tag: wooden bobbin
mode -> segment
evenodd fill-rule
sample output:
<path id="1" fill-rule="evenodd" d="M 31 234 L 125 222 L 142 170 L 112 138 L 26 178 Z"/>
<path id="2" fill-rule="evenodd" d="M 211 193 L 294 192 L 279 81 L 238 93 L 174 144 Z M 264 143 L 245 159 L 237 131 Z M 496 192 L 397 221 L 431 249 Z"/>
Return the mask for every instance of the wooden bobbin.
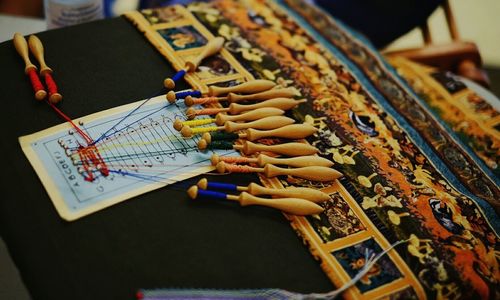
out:
<path id="1" fill-rule="evenodd" d="M 270 145 L 256 144 L 252 142 L 248 141 L 243 141 L 243 145 L 235 145 L 234 148 L 241 151 L 246 155 L 249 155 L 258 152 L 267 152 L 294 157 L 299 156 L 303 156 L 316 154 L 318 151 L 318 149 L 308 144 L 302 143 L 295 143 L 297 142 L 279 144 L 275 145 Z"/>
<path id="2" fill-rule="evenodd" d="M 264 154 L 259 154 L 256 158 L 238 157 L 220 157 L 216 154 L 213 154 L 211 158 L 211 163 L 215 166 L 218 162 L 223 161 L 230 163 L 236 162 L 249 163 L 256 164 L 261 167 L 265 166 L 267 164 L 281 165 L 285 165 L 291 167 L 299 167 L 316 166 L 331 167 L 335 164 L 328 159 L 313 155 L 305 156 L 300 156 L 288 158 L 277 158 L 268 156 Z M 242 161 L 243 158 L 246 161 Z"/>
<path id="3" fill-rule="evenodd" d="M 215 119 L 211 118 L 207 118 L 205 119 L 200 119 L 194 120 L 182 121 L 179 119 L 175 119 L 173 126 L 177 131 L 181 131 L 184 126 L 200 126 L 210 124 L 215 122 Z"/>
<path id="4" fill-rule="evenodd" d="M 239 202 L 241 206 L 257 205 L 269 207 L 277 209 L 290 214 L 301 215 L 319 214 L 323 211 L 322 207 L 315 203 L 304 199 L 296 198 L 280 198 L 268 199 L 254 196 L 246 192 L 242 192 L 239 196 L 226 194 L 222 193 L 205 191 L 200 189 L 196 185 L 189 188 L 187 192 L 191 199 L 196 199 L 201 196 L 218 199 L 225 199 Z"/>
<path id="5" fill-rule="evenodd" d="M 189 119 L 193 119 L 199 115 L 213 115 L 226 112 L 232 115 L 236 115 L 244 112 L 261 108 L 270 107 L 277 108 L 283 110 L 288 110 L 293 108 L 306 101 L 307 100 L 297 100 L 286 98 L 277 98 L 264 101 L 259 103 L 248 105 L 244 105 L 233 103 L 227 108 L 211 108 L 207 109 L 197 110 L 191 107 L 186 110 L 186 117 Z"/>
<path id="6" fill-rule="evenodd" d="M 13 42 L 16 50 L 23 60 L 25 64 L 25 68 L 24 70 L 27 75 L 31 72 L 37 72 L 37 67 L 30 61 L 29 57 L 29 53 L 28 44 L 25 38 L 20 33 L 15 33 L 13 38 Z M 43 87 L 39 81 L 36 74 L 33 79 L 30 78 L 31 82 L 36 81 L 36 85 L 40 86 L 40 89 L 35 90 L 35 99 L 39 101 L 43 100 L 46 97 L 47 93 L 43 88 Z"/>
<path id="7" fill-rule="evenodd" d="M 268 195 L 280 197 L 302 198 L 316 203 L 320 203 L 331 199 L 329 195 L 316 189 L 299 187 L 291 187 L 280 189 L 270 188 L 264 187 L 255 183 L 250 183 L 245 191 L 251 194 L 256 196 L 263 195 Z"/>
<path id="8" fill-rule="evenodd" d="M 292 139 L 301 139 L 311 135 L 317 131 L 318 129 L 308 124 L 294 124 L 292 125 L 286 125 L 275 129 L 267 130 L 259 130 L 251 128 L 244 130 L 244 132 L 239 134 L 237 138 L 246 139 L 250 141 L 254 141 L 258 139 L 272 137 Z M 209 133 L 205 133 L 203 137 L 209 144 L 211 141 L 211 136 Z M 234 123 L 229 120 L 230 124 L 236 124 L 236 126 L 241 126 L 238 124 L 250 124 L 248 123 Z M 261 120 L 257 120 L 253 122 L 257 122 Z M 237 129 L 231 132 L 238 131 Z"/>
<path id="9" fill-rule="evenodd" d="M 297 124 L 289 125 L 274 129 L 270 130 L 259 130 L 252 128 L 246 129 L 240 138 L 246 139 L 250 141 L 254 141 L 263 138 L 273 137 L 291 139 L 300 139 L 305 138 L 317 132 L 318 129 L 313 126 L 303 123 L 305 124 Z"/>
<path id="10" fill-rule="evenodd" d="M 250 128 L 259 129 L 274 129 L 288 125 L 292 124 L 296 121 L 291 118 L 283 116 L 270 116 L 264 118 L 249 122 L 242 123 L 238 123 L 230 121 L 228 121 L 224 124 L 224 128 L 226 132 L 235 132 L 241 130 Z"/>
<path id="11" fill-rule="evenodd" d="M 198 56 L 191 60 L 185 62 L 185 65 L 188 72 L 192 72 L 196 70 L 201 62 L 202 62 L 202 60 L 219 52 L 222 48 L 224 44 L 224 38 L 220 37 L 216 37 L 208 42 L 204 47 L 203 50 Z"/>
<path id="12" fill-rule="evenodd" d="M 308 200 L 317 203 L 327 201 L 331 199 L 329 195 L 316 189 L 300 187 L 274 188 L 269 188 L 259 185 L 255 183 L 251 183 L 247 186 L 239 186 L 231 184 L 208 182 L 207 178 L 203 178 L 198 181 L 197 186 L 201 189 L 207 190 L 208 189 L 236 191 L 245 191 L 255 196 L 268 195 L 280 197 L 284 197 L 299 198 Z"/>
<path id="13" fill-rule="evenodd" d="M 176 96 L 175 91 L 172 90 L 168 92 L 167 91 L 166 98 L 169 103 L 175 103 L 176 99 L 177 99 Z"/>
<path id="14" fill-rule="evenodd" d="M 296 121 L 294 119 L 282 116 L 271 116 L 250 122 L 242 123 L 236 123 L 231 121 L 227 121 L 224 126 L 204 127 L 192 128 L 188 126 L 183 126 L 181 130 L 181 134 L 185 137 L 190 137 L 194 134 L 201 134 L 206 132 L 217 131 L 222 130 L 230 133 L 233 132 L 249 128 L 266 129 L 273 129 L 291 124 Z"/>
<path id="15" fill-rule="evenodd" d="M 25 72 L 27 75 L 29 70 L 33 69 L 37 70 L 37 67 L 30 61 L 29 56 L 29 51 L 27 42 L 25 38 L 19 33 L 15 33 L 13 38 L 13 42 L 16 50 L 20 56 L 21 56 L 24 61 L 25 65 Z"/>
<path id="16" fill-rule="evenodd" d="M 260 101 L 272 99 L 277 98 L 293 98 L 297 95 L 297 91 L 293 88 L 283 88 L 279 89 L 274 89 L 258 93 L 247 95 L 240 95 L 233 93 L 228 93 L 227 99 L 229 102 L 234 103 L 244 101 Z"/>
<path id="17" fill-rule="evenodd" d="M 274 82 L 267 80 L 252 80 L 254 81 L 247 82 L 234 86 L 225 87 L 211 86 L 209 88 L 209 96 L 218 96 L 223 94 L 234 93 L 241 93 L 245 94 L 256 93 L 264 91 L 271 89 L 276 85 Z"/>
<path id="18" fill-rule="evenodd" d="M 40 64 L 40 75 L 46 79 L 51 78 L 53 71 L 50 67 L 46 64 L 44 56 L 44 48 L 42 43 L 39 38 L 34 35 L 30 35 L 28 41 L 29 47 L 32 53 Z M 62 100 L 62 96 L 57 90 L 49 94 L 49 101 L 54 104 L 58 103 Z M 50 93 L 50 86 L 49 91 Z M 55 82 L 54 85 L 55 88 Z"/>
<path id="19" fill-rule="evenodd" d="M 282 109 L 271 107 L 262 107 L 264 108 L 259 108 L 236 115 L 227 115 L 222 113 L 218 113 L 215 118 L 215 123 L 218 125 L 222 125 L 228 121 L 238 122 L 239 121 L 244 121 L 246 122 L 261 119 L 265 117 L 272 116 L 277 116 L 282 115 L 286 112 Z"/>
<path id="20" fill-rule="evenodd" d="M 313 167 L 289 168 L 281 168 L 268 163 L 262 168 L 251 167 L 226 164 L 225 162 L 219 162 L 216 166 L 216 168 L 219 173 L 234 172 L 242 172 L 263 173 L 266 177 L 287 176 L 299 177 L 307 180 L 325 182 L 334 180 L 339 178 L 343 175 L 336 170 L 330 168 L 317 166 Z"/>
<path id="21" fill-rule="evenodd" d="M 252 195 L 246 192 L 242 192 L 237 199 L 229 199 L 232 200 L 240 201 L 239 202 L 241 206 L 256 205 L 271 207 L 293 215 L 309 215 L 318 214 L 324 211 L 322 207 L 315 203 L 304 199 L 294 198 L 278 198 L 270 199 L 258 197 Z"/>
<path id="22" fill-rule="evenodd" d="M 305 98 L 301 100 L 296 100 L 289 98 L 276 98 L 249 105 L 243 105 L 235 103 L 231 103 L 229 107 L 228 112 L 233 115 L 238 114 L 242 112 L 256 109 L 266 107 L 272 107 L 280 109 L 285 111 L 294 108 L 300 104 L 306 102 Z"/>

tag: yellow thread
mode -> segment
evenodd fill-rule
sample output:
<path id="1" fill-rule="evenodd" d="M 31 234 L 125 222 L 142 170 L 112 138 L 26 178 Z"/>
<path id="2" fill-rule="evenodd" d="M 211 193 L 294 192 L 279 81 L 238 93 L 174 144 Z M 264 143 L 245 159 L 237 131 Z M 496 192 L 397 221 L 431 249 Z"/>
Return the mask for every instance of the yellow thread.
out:
<path id="1" fill-rule="evenodd" d="M 210 127 L 205 127 L 191 128 L 192 135 L 193 134 L 195 134 L 209 132 L 216 131 L 220 130 L 220 128 L 216 126 L 208 126 Z"/>
<path id="2" fill-rule="evenodd" d="M 209 124 L 214 123 L 216 119 L 212 118 L 205 118 L 207 119 L 202 119 L 183 121 L 182 123 L 183 125 L 192 126 L 197 126 Z"/>

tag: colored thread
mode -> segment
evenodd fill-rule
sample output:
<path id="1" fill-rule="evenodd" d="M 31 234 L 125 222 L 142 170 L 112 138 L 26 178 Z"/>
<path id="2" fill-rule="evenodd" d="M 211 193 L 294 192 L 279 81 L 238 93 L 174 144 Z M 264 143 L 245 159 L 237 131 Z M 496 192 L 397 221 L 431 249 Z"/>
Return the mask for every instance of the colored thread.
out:
<path id="1" fill-rule="evenodd" d="M 207 97 L 205 98 L 199 98 L 193 99 L 193 103 L 194 105 L 199 104 L 206 104 L 217 103 L 219 102 L 219 98 L 217 97 Z"/>
<path id="2" fill-rule="evenodd" d="M 202 96 L 201 92 L 196 90 L 192 91 L 184 91 L 175 93 L 176 97 L 176 99 L 183 99 L 188 96 L 190 96 L 198 98 Z"/>
<path id="3" fill-rule="evenodd" d="M 114 125 L 93 142 L 93 144 L 98 143 L 101 139 L 105 138 L 112 130 L 120 131 L 115 128 L 129 117 L 132 115 L 143 106 L 152 99 L 152 98 L 161 94 L 164 89 L 162 88 L 161 90 L 145 100 L 139 105 L 134 109 L 130 111 L 127 115 L 122 118 Z M 122 130 L 129 127 L 131 125 L 129 125 L 119 130 Z M 168 104 L 164 107 L 166 107 L 171 104 Z"/>
<path id="4" fill-rule="evenodd" d="M 191 130 L 192 134 L 196 134 L 208 132 L 220 130 L 220 128 L 216 126 L 211 126 L 207 127 L 199 127 L 191 128 Z"/>
<path id="5" fill-rule="evenodd" d="M 251 158 L 243 157 L 227 157 L 221 156 L 223 157 L 219 157 L 219 160 L 230 164 L 247 163 L 251 163 L 253 162 Z"/>
<path id="6" fill-rule="evenodd" d="M 92 139 L 75 124 L 74 123 L 71 118 L 70 118 L 60 110 L 53 104 L 51 102 L 47 101 L 48 104 L 53 108 L 55 112 L 61 116 L 65 121 L 69 122 L 72 126 L 77 132 L 85 141 L 87 144 L 88 145 L 94 144 L 93 143 Z"/>
<path id="7" fill-rule="evenodd" d="M 231 141 L 222 140 L 220 141 L 214 141 L 207 146 L 208 149 L 213 150 L 219 149 L 222 150 L 229 150 L 233 149 L 233 145 Z"/>
<path id="8" fill-rule="evenodd" d="M 237 185 L 233 184 L 224 183 L 214 182 L 208 182 L 207 184 L 207 188 L 209 189 L 222 190 L 233 191 L 237 191 Z"/>
<path id="9" fill-rule="evenodd" d="M 226 164 L 225 167 L 228 172 L 233 173 L 250 173 L 255 172 L 255 169 L 251 167 L 243 165 L 236 165 Z"/>
<path id="10" fill-rule="evenodd" d="M 233 141 L 239 138 L 239 135 L 235 133 L 230 133 L 219 131 L 217 132 L 212 132 L 210 133 L 211 139 L 212 141 L 223 140 L 228 140 Z"/>
<path id="11" fill-rule="evenodd" d="M 44 86 L 43 86 L 37 73 L 35 68 L 32 68 L 28 70 L 28 73 L 27 73 L 30 79 L 32 85 L 33 91 L 34 89 L 35 93 L 41 90 L 44 90 Z"/>
<path id="12" fill-rule="evenodd" d="M 202 190 L 204 189 L 198 189 L 197 199 L 199 197 L 201 197 L 214 199 L 218 199 L 225 200 L 227 195 L 224 193 L 212 191 Z"/>
<path id="13" fill-rule="evenodd" d="M 49 95 L 49 96 L 59 92 L 56 84 L 50 73 L 46 72 L 44 76 L 45 82 L 46 83 Z"/>
<path id="14" fill-rule="evenodd" d="M 176 82 L 180 79 L 183 78 L 186 73 L 186 70 L 183 69 L 179 71 L 172 77 L 172 79 L 175 83 Z"/>
<path id="15" fill-rule="evenodd" d="M 202 119 L 183 121 L 182 123 L 183 125 L 192 126 L 199 126 L 213 123 L 217 120 L 216 119 L 210 118 L 205 118 L 207 119 Z"/>
<path id="16" fill-rule="evenodd" d="M 220 112 L 224 112 L 225 110 L 226 109 L 214 108 L 208 108 L 210 109 L 195 110 L 193 114 L 190 115 L 194 115 L 196 116 L 200 115 L 212 115 L 216 114 Z"/>
<path id="17" fill-rule="evenodd" d="M 367 248 L 365 254 L 365 262 L 363 267 L 353 278 L 338 289 L 327 293 L 315 293 L 303 295 L 303 299 L 334 299 L 350 287 L 354 285 L 364 277 L 372 268 L 379 259 L 380 259 L 395 247 L 403 243 L 406 243 L 410 240 L 400 240 L 390 245 L 390 247 L 377 254 L 373 253 L 370 256 Z"/>

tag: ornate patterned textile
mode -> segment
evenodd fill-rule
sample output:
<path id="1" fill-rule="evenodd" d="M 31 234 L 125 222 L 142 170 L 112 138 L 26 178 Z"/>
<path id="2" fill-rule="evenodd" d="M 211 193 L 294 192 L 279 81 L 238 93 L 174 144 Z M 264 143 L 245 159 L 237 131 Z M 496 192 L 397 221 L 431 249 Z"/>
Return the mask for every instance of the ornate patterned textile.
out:
<path id="1" fill-rule="evenodd" d="M 378 253 L 400 239 L 409 242 L 397 247 L 381 260 L 357 283 L 342 295 L 349 299 L 372 299 L 384 296 L 392 299 L 433 298 L 498 298 L 500 275 L 498 255 L 500 223 L 498 217 L 500 196 L 498 162 L 498 112 L 457 86 L 435 84 L 443 81 L 443 75 L 433 74 L 433 83 L 416 75 L 408 80 L 417 92 L 413 91 L 367 41 L 317 8 L 300 0 L 271 1 L 259 0 L 236 1 L 220 0 L 209 3 L 193 3 L 186 8 L 178 6 L 128 16 L 170 61 L 174 55 L 187 55 L 192 45 L 206 42 L 200 36 L 224 36 L 226 53 L 211 62 L 197 78 L 187 78 L 190 83 L 203 89 L 204 84 L 230 85 L 249 78 L 262 78 L 272 80 L 283 86 L 294 86 L 308 102 L 292 112 L 296 119 L 317 126 L 320 130 L 309 142 L 320 149 L 321 155 L 330 158 L 345 176 L 342 180 L 326 185 L 284 176 L 275 181 L 260 178 L 265 184 L 273 186 L 302 186 L 318 188 L 331 195 L 331 200 L 324 203 L 325 212 L 311 217 L 286 216 L 334 284 L 339 287 L 350 281 L 364 265 L 366 253 Z M 446 88 L 455 96 L 438 103 L 436 91 Z M 396 63 L 404 74 L 411 72 L 403 63 Z M 455 103 L 457 93 L 461 93 L 460 102 Z"/>

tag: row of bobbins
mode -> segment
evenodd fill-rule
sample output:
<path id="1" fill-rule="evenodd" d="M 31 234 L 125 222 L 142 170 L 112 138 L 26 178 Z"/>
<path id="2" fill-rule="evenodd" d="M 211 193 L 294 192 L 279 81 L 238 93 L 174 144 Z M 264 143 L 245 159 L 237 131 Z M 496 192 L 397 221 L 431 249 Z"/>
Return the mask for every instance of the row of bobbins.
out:
<path id="1" fill-rule="evenodd" d="M 308 180 L 325 182 L 332 181 L 343 175 L 332 167 L 333 161 L 317 156 L 318 149 L 301 141 L 317 132 L 317 128 L 306 123 L 297 125 L 295 120 L 285 115 L 287 111 L 295 108 L 306 100 L 296 100 L 297 92 L 294 88 L 279 87 L 272 81 L 259 79 L 228 87 L 209 86 L 207 94 L 196 91 L 168 92 L 166 96 L 168 101 L 173 103 L 182 98 L 187 107 L 185 120 L 176 119 L 173 126 L 185 138 L 190 138 L 196 135 L 202 136 L 198 143 L 198 147 L 201 151 L 222 149 L 233 149 L 241 151 L 246 157 L 230 157 L 213 155 L 211 161 L 219 173 L 241 172 L 250 173 L 260 173 L 267 177 L 284 176 L 293 176 Z M 259 197 L 246 190 L 238 196 L 230 195 L 215 191 L 208 191 L 199 184 L 190 188 L 188 194 L 193 198 L 200 197 L 233 200 L 239 201 L 243 205 L 261 205 L 270 206 L 292 214 L 306 215 L 321 212 L 323 208 L 313 201 L 314 196 L 300 197 L 301 193 L 309 195 L 315 194 L 307 189 L 296 190 L 291 194 L 284 190 L 280 192 L 275 189 L 268 189 L 269 195 L 294 195 L 290 198 L 268 199 Z M 176 81 L 189 72 L 194 71 L 203 59 L 218 52 L 223 47 L 223 42 L 217 38 L 208 43 L 202 53 L 171 78 L 167 78 L 164 83 L 167 88 L 174 89 Z M 287 139 L 285 143 L 266 145 L 257 142 L 265 138 Z M 221 187 L 221 184 L 215 183 L 207 186 Z M 330 197 L 321 195 L 322 201 Z M 218 104 L 223 108 L 214 108 Z M 197 109 L 194 105 L 203 106 Z"/>
<path id="2" fill-rule="evenodd" d="M 286 156 L 295 158 L 293 165 L 287 164 L 290 160 L 282 159 L 268 160 L 259 167 L 239 164 L 243 161 L 238 158 L 224 157 L 216 165 L 218 171 L 222 173 L 229 172 L 251 172 L 262 173 L 268 177 L 288 175 L 314 181 L 331 181 L 342 176 L 339 172 L 331 168 L 332 164 L 329 160 L 316 156 L 318 149 L 306 143 L 293 141 L 280 144 L 266 145 L 253 142 L 265 138 L 278 138 L 290 140 L 296 140 L 303 139 L 317 132 L 317 128 L 308 124 L 295 124 L 295 120 L 284 115 L 286 111 L 294 108 L 305 100 L 294 100 L 295 93 L 293 89 L 276 88 L 274 82 L 265 80 L 257 80 L 226 88 L 214 87 L 209 87 L 209 96 L 226 95 L 221 102 L 231 98 L 235 99 L 234 95 L 242 101 L 254 103 L 248 104 L 230 103 L 228 107 L 216 109 L 212 108 L 196 110 L 188 107 L 186 114 L 188 120 L 193 115 L 211 115 L 215 114 L 215 118 L 181 121 L 177 119 L 174 123 L 174 128 L 180 131 L 183 136 L 188 138 L 196 134 L 203 135 L 198 144 L 199 150 L 236 149 L 247 155 L 263 152 L 267 152 L 275 156 Z M 276 92 L 286 94 L 290 97 L 272 98 Z M 219 126 L 199 126 L 209 124 L 214 123 Z M 286 169 L 275 165 L 287 165 Z"/>

